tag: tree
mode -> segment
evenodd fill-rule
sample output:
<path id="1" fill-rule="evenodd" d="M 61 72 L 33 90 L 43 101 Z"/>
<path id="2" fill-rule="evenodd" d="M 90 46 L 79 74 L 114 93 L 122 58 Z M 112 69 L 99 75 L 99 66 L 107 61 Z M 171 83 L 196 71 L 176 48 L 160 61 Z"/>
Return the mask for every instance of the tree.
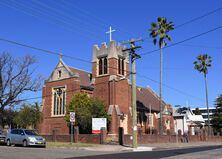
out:
<path id="1" fill-rule="evenodd" d="M 209 113 L 208 98 L 208 92 L 207 81 L 208 67 L 212 67 L 211 66 L 212 61 L 211 56 L 210 56 L 207 54 L 202 54 L 204 55 L 200 55 L 197 57 L 197 61 L 194 61 L 194 68 L 201 73 L 205 74 L 204 75 L 205 85 L 206 101 L 207 112 L 208 120 L 208 124 L 207 122 L 208 128 L 208 135 L 210 134 L 210 130 L 209 127 L 210 129 Z"/>
<path id="2" fill-rule="evenodd" d="M 6 125 L 7 126 L 10 128 L 11 127 L 12 128 L 16 127 L 16 124 L 13 119 L 14 119 L 14 118 L 17 114 L 19 112 L 17 112 L 12 109 L 5 109 L 4 111 L 4 115 L 1 115 L 0 113 L 0 116 L 2 116 L 2 126 L 1 124 L 2 127 L 0 129 L 4 129 Z"/>
<path id="3" fill-rule="evenodd" d="M 83 93 L 79 93 L 75 95 L 74 95 L 71 101 L 67 107 L 67 113 L 65 117 L 65 119 L 68 123 L 69 121 L 69 112 L 75 112 L 76 116 L 75 115 L 76 119 L 75 125 L 78 125 L 80 133 L 91 133 L 92 131 L 92 118 L 99 118 L 97 117 L 103 118 L 101 117 L 107 118 L 108 123 L 110 121 L 109 117 L 106 111 L 105 112 L 105 107 L 103 103 L 103 102 L 96 98 L 90 97 L 87 94 Z"/>
<path id="4" fill-rule="evenodd" d="M 192 112 L 196 115 L 202 115 L 201 110 L 200 112 L 199 108 L 194 108 L 196 109 Z"/>
<path id="5" fill-rule="evenodd" d="M 218 134 L 219 133 L 222 134 L 222 94 L 218 96 L 215 101 L 216 112 L 217 113 L 213 114 L 213 118 L 211 119 L 211 123 L 214 128 Z"/>
<path id="6" fill-rule="evenodd" d="M 16 104 L 18 104 L 23 100 L 19 99 L 20 95 L 28 91 L 36 91 L 40 88 L 42 79 L 41 81 L 40 77 L 32 78 L 32 76 L 34 72 L 31 68 L 36 62 L 35 58 L 32 56 L 28 55 L 22 58 L 13 58 L 10 54 L 6 53 L 2 53 L 1 55 L 0 53 L 0 115 L 1 113 L 0 120 L 0 125 L 3 125 L 4 111 L 6 107 L 9 108 L 15 105 Z"/>
<path id="7" fill-rule="evenodd" d="M 163 109 L 162 98 L 162 64 L 163 66 L 162 50 L 167 44 L 167 40 L 170 41 L 171 41 L 171 37 L 168 34 L 170 31 L 174 29 L 174 24 L 172 22 L 168 22 L 166 18 L 162 17 L 158 17 L 157 20 L 157 22 L 153 23 L 151 23 L 151 28 L 149 29 L 150 33 L 150 36 L 151 38 L 152 36 L 154 45 L 156 45 L 157 41 L 158 40 L 160 51 L 160 90 L 159 94 L 160 98 L 160 134 L 164 133 L 163 132 L 163 124 L 162 113 Z"/>
<path id="8" fill-rule="evenodd" d="M 219 114 L 222 113 L 222 94 L 221 94 L 216 98 L 215 102 L 215 106 L 217 110 L 217 111 Z"/>
<path id="9" fill-rule="evenodd" d="M 24 104 L 22 108 L 15 117 L 14 120 L 14 121 L 17 125 L 19 127 L 26 128 L 30 128 L 30 127 L 34 129 L 36 129 L 38 123 L 41 121 L 42 117 L 40 109 L 38 103 L 36 103 L 32 105 Z"/>

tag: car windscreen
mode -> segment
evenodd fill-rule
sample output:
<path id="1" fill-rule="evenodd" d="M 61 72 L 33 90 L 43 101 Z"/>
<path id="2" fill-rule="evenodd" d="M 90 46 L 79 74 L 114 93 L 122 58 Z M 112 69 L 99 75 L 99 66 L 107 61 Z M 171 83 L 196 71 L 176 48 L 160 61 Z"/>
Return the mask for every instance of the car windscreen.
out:
<path id="1" fill-rule="evenodd" d="M 24 130 L 27 135 L 38 135 L 38 133 L 34 130 Z"/>

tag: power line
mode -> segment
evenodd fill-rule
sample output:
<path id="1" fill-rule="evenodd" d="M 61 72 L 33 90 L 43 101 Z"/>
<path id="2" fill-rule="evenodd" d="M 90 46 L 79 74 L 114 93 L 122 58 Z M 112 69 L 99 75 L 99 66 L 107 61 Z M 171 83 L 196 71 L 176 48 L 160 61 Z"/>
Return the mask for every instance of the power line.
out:
<path id="1" fill-rule="evenodd" d="M 13 3 L 12 4 L 7 1 L 7 2 L 0 1 L 1 4 L 8 7 L 16 10 L 28 15 L 47 22 L 51 24 L 56 25 L 63 28 L 64 29 L 80 34 L 82 36 L 87 39 L 95 39 L 95 38 L 99 39 L 97 34 L 96 34 L 88 29 L 84 29 L 84 27 L 78 27 L 75 25 L 74 25 L 68 20 L 63 16 L 58 16 L 58 14 L 54 15 L 54 12 L 48 12 L 51 14 L 48 14 L 47 9 L 43 10 L 42 7 L 38 7 L 32 4 L 32 3 L 27 6 L 21 3 L 17 3 L 17 1 L 13 1 Z M 86 35 L 82 33 L 83 31 L 85 32 L 89 32 L 87 33 L 92 35 Z M 40 17 L 43 16 L 44 18 Z M 47 20 L 46 18 L 47 16 Z"/>
<path id="2" fill-rule="evenodd" d="M 61 53 L 56 52 L 47 50 L 45 49 L 40 48 L 25 44 L 20 43 L 13 41 L 1 38 L 0 37 L 0 41 L 2 41 L 7 42 L 12 44 L 17 45 L 28 48 L 40 51 L 51 54 L 52 55 L 61 55 Z M 192 97 L 197 99 L 196 97 L 188 94 L 182 91 L 172 87 L 165 84 L 162 85 L 181 94 Z M 71 59 L 80 61 L 88 63 L 92 63 L 92 62 L 82 59 L 66 55 L 63 55 L 63 56 Z M 156 83 L 160 83 L 159 82 L 147 77 L 148 76 L 141 75 L 137 73 L 138 75 L 142 77 L 150 80 Z M 24 102 L 26 100 L 30 100 L 35 99 L 42 98 L 42 96 L 40 97 L 35 97 L 24 99 L 23 98 Z M 118 69 L 115 67 L 109 67 L 107 68 Z M 131 73 L 129 70 L 128 73 Z"/>
<path id="3" fill-rule="evenodd" d="M 188 44 L 180 44 L 180 46 L 190 47 L 203 48 L 212 49 L 216 49 L 221 50 L 222 48 L 222 47 L 214 46 L 198 45 Z"/>
<path id="4" fill-rule="evenodd" d="M 37 47 L 32 46 L 30 45 L 24 44 L 14 41 L 1 38 L 0 37 L 0 41 L 2 41 L 16 45 L 28 48 L 35 50 L 36 50 L 47 53 L 54 55 L 56 55 L 60 56 L 62 54 L 54 51 L 52 51 L 48 50 Z M 92 62 L 83 59 L 70 56 L 66 55 L 63 54 L 64 57 L 70 58 L 74 60 L 81 61 L 86 63 L 90 63 Z"/>
<path id="5" fill-rule="evenodd" d="M 202 101 L 203 101 L 203 99 L 192 95 L 182 91 L 178 89 L 168 85 L 164 84 L 163 85 L 163 86 L 176 92 L 185 96 L 188 96 L 194 99 L 196 99 Z M 30 100 L 43 98 L 47 97 L 51 97 L 51 93 L 50 95 L 40 96 L 28 98 L 24 98 L 18 101 L 21 102 Z M 155 83 L 159 84 L 159 82 L 155 80 L 144 75 L 139 74 L 137 73 L 138 76 L 149 80 Z M 78 88 L 74 89 L 72 89 L 68 91 L 65 92 L 69 92 L 67 93 L 71 92 L 75 93 L 73 92 L 80 89 Z M 97 83 L 94 85 L 104 84 L 108 82 L 106 81 L 98 83 Z"/>
<path id="6" fill-rule="evenodd" d="M 164 49 L 178 45 L 187 41 L 189 41 L 196 38 L 204 35 L 217 30 L 222 28 L 222 25 L 217 27 L 202 33 L 196 35 L 183 40 L 172 44 L 164 47 L 165 48 L 161 48 Z M 152 51 L 145 52 L 139 55 L 143 56 L 154 53 L 155 52 L 160 50 L 161 49 L 156 49 Z"/>
<path id="7" fill-rule="evenodd" d="M 24 98 L 17 101 L 17 102 L 21 102 L 30 100 L 44 98 L 48 97 L 52 97 L 52 94 L 48 94 L 50 95 L 41 96 L 26 98 Z M 82 89 L 80 88 L 76 88 L 74 89 L 70 89 L 67 91 L 65 92 L 68 93 L 76 93 L 74 92 Z M 101 82 L 93 84 L 94 85 L 107 84 L 111 81 L 105 81 Z"/>
<path id="8" fill-rule="evenodd" d="M 200 16 L 194 18 L 185 22 L 175 26 L 174 29 L 174 30 L 179 28 L 183 26 L 191 23 L 201 19 L 208 16 L 221 10 L 222 10 L 222 7 L 220 7 L 207 13 Z M 150 37 L 145 36 L 147 37 L 143 38 L 143 40 L 146 40 Z"/>
<path id="9" fill-rule="evenodd" d="M 163 85 L 163 86 L 176 92 L 185 96 L 188 96 L 194 99 L 197 99 L 201 101 L 204 101 L 204 99 L 197 97 L 182 91 L 178 89 L 168 85 L 164 84 Z M 149 80 L 155 83 L 159 84 L 160 82 L 148 77 L 144 75 L 140 74 L 137 73 L 137 75 L 141 77 Z"/>
<path id="10" fill-rule="evenodd" d="M 24 44 L 14 41 L 2 38 L 0 38 L 0 41 L 6 42 L 12 44 L 28 48 L 35 50 L 36 50 L 40 51 L 44 53 L 48 53 L 54 55 L 60 56 L 63 55 L 62 56 L 73 60 L 80 61 L 86 63 L 92 64 L 92 62 L 84 59 L 71 56 L 64 54 L 59 53 L 59 52 L 52 51 L 44 49 L 37 47 L 35 47 L 31 45 Z M 117 67 L 105 66 L 103 66 L 111 69 L 119 70 L 118 69 Z M 126 71 L 127 74 L 132 72 L 130 72 L 130 71 Z M 98 62 L 96 65 L 99 66 Z"/>
<path id="11" fill-rule="evenodd" d="M 74 5 L 68 1 L 64 1 L 66 0 L 62 1 L 66 3 L 63 4 L 68 4 L 68 6 L 72 6 L 71 7 L 76 9 L 83 13 L 84 14 L 90 17 L 94 17 L 92 18 L 97 19 L 98 22 L 104 26 L 109 26 L 111 25 L 107 23 L 110 23 L 108 22 L 103 19 L 98 17 L 99 16 L 94 15 L 90 12 L 78 7 L 75 5 Z M 124 29 L 121 30 L 123 33 L 130 34 L 135 36 L 135 34 L 130 31 L 129 31 L 124 28 Z M 112 27 L 119 28 L 119 29 L 121 28 L 115 25 Z M 56 2 L 55 0 L 54 2 Z M 62 2 L 61 0 L 60 2 Z"/>
<path id="12" fill-rule="evenodd" d="M 92 26 L 99 27 L 96 25 L 92 25 L 94 24 L 87 22 L 89 21 L 82 21 L 84 20 L 77 18 L 75 15 L 74 17 L 67 14 L 63 12 L 62 11 L 47 5 L 39 1 L 33 0 L 31 0 L 33 1 L 31 2 L 37 6 L 41 6 L 36 8 L 40 9 L 38 8 L 44 8 L 49 11 L 51 12 L 49 13 L 55 13 L 56 15 L 57 16 L 65 20 L 74 27 L 83 29 L 88 32 L 89 32 L 95 36 L 99 37 L 98 35 L 88 29 L 87 26 Z M 78 21 L 78 24 L 82 25 L 80 26 L 82 27 L 76 27 L 75 25 L 73 26 L 71 22 L 73 21 Z"/>
<path id="13" fill-rule="evenodd" d="M 23 44 L 13 41 L 1 38 L 0 37 L 0 41 L 2 41 L 17 45 L 24 47 L 25 47 L 36 50 L 51 54 L 52 55 L 61 55 L 61 53 L 56 52 L 47 50 L 45 49 L 40 48 L 25 44 Z M 172 87 L 165 84 L 163 84 L 164 86 L 173 90 L 182 94 L 187 95 L 194 97 L 194 96 L 188 94 L 183 92 L 183 91 L 177 89 Z M 82 59 L 66 55 L 63 55 L 63 56 L 71 59 L 80 61 L 88 63 L 92 63 L 92 62 Z M 156 83 L 160 83 L 159 82 L 147 77 L 148 76 L 141 75 L 137 73 L 140 76 L 150 80 Z M 33 97 L 35 98 L 30 98 L 29 100 L 37 98 L 41 98 L 39 97 Z M 108 67 L 108 68 L 117 69 L 117 68 L 112 67 Z M 127 73 L 131 73 L 130 71 Z"/>
<path id="14" fill-rule="evenodd" d="M 208 16 L 221 10 L 222 10 L 222 7 L 220 7 L 216 9 L 207 13 L 200 16 L 194 18 L 183 23 L 176 26 L 175 25 L 175 29 L 179 28 L 183 26 L 191 23 L 198 20 Z"/>

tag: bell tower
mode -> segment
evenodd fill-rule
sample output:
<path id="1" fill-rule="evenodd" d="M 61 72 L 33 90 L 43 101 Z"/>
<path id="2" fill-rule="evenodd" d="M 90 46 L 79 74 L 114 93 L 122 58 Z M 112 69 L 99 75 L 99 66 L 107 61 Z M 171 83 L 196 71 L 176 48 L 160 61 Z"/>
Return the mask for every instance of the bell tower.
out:
<path id="1" fill-rule="evenodd" d="M 130 96 L 129 92 L 131 91 L 129 84 L 129 61 L 128 54 L 122 51 L 124 48 L 119 44 L 117 45 L 115 41 L 111 41 L 107 47 L 106 43 L 102 43 L 101 47 L 95 44 L 93 48 L 92 67 L 92 80 L 94 87 L 94 96 L 99 98 L 104 101 L 108 114 L 112 116 L 112 119 L 109 131 L 110 134 L 118 134 L 118 128 L 121 124 L 120 121 L 120 117 L 124 114 L 127 116 L 129 113 L 129 107 L 131 104 Z M 124 126 L 127 127 L 123 130 L 128 133 L 128 126 Z M 124 124 L 127 125 L 127 123 Z"/>
<path id="2" fill-rule="evenodd" d="M 108 47 L 106 44 L 107 43 L 102 43 L 100 49 L 98 45 L 94 45 L 93 50 L 93 55 L 92 59 L 93 65 L 92 76 L 93 78 L 110 75 L 111 77 L 112 75 L 124 77 L 128 76 L 129 68 L 128 69 L 129 65 L 128 54 L 122 51 L 123 49 L 123 47 L 119 44 L 118 46 L 115 41 L 111 41 Z"/>

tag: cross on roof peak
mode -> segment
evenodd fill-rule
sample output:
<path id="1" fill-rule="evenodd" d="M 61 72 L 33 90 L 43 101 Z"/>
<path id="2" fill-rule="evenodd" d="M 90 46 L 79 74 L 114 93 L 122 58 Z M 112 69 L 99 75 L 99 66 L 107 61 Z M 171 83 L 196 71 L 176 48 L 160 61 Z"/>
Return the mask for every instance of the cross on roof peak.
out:
<path id="1" fill-rule="evenodd" d="M 62 60 L 63 54 L 61 52 L 59 55 L 59 59 Z"/>

